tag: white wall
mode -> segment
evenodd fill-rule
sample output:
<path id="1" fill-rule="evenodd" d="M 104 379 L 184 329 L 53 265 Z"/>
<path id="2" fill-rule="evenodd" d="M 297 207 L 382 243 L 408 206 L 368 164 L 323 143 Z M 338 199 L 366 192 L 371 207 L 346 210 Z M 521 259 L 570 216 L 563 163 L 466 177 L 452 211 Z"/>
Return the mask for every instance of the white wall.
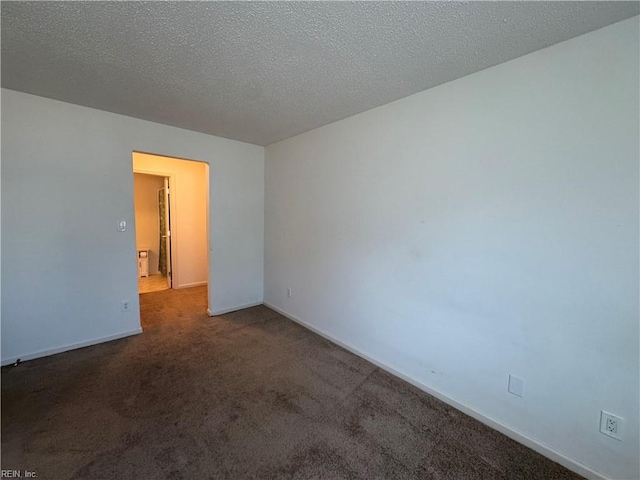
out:
<path id="1" fill-rule="evenodd" d="M 442 394 L 598 472 L 614 478 L 638 479 L 639 338 L 638 225 L 639 96 L 638 17 L 606 28 L 270 146 L 266 152 L 265 302 Z M 625 441 L 616 441 L 597 432 L 601 408 L 626 418 Z M 506 393 L 509 372 L 525 379 L 524 399 Z"/>
<path id="2" fill-rule="evenodd" d="M 173 184 L 170 186 L 172 190 L 171 229 L 173 281 L 173 288 L 189 287 L 206 283 L 208 270 L 206 225 L 207 221 L 207 165 L 201 162 L 181 160 L 159 156 L 133 152 L 133 169 L 142 171 L 170 173 Z"/>
<path id="3" fill-rule="evenodd" d="M 159 246 L 160 242 L 159 219 L 158 191 L 163 188 L 164 182 L 163 177 L 159 176 L 136 173 L 134 173 L 134 192 L 136 249 L 149 249 L 149 275 L 159 274 Z"/>
<path id="4" fill-rule="evenodd" d="M 134 220 L 132 150 L 142 151 L 208 162 L 210 177 L 210 307 L 214 312 L 261 302 L 263 279 L 264 149 L 260 147 L 2 89 L 2 363 L 27 358 L 140 331 Z M 132 309 L 128 314 L 119 311 L 122 299 L 132 300 Z M 117 232 L 118 219 L 125 219 L 129 226 L 126 233 Z"/>

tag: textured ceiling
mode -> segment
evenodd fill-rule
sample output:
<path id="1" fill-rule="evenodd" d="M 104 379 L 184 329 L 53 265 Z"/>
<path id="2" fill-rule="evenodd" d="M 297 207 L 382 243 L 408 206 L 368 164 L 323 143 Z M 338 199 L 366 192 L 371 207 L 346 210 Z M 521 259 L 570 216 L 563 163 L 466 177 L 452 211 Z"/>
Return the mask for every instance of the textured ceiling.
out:
<path id="1" fill-rule="evenodd" d="M 272 2 L 2 2 L 2 87 L 260 145 L 266 145 L 500 63 L 640 13 L 638 2 Z"/>

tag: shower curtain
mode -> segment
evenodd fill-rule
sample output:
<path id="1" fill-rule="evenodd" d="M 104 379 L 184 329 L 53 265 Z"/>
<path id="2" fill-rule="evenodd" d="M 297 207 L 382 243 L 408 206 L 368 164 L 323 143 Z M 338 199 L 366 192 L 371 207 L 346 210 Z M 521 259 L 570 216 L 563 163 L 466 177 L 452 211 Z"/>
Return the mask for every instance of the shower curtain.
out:
<path id="1" fill-rule="evenodd" d="M 166 217 L 165 192 L 163 188 L 158 191 L 159 217 L 159 226 L 160 224 L 159 233 L 160 238 L 159 247 L 159 270 L 163 276 L 167 276 L 167 252 L 165 235 L 167 230 L 166 221 Z"/>

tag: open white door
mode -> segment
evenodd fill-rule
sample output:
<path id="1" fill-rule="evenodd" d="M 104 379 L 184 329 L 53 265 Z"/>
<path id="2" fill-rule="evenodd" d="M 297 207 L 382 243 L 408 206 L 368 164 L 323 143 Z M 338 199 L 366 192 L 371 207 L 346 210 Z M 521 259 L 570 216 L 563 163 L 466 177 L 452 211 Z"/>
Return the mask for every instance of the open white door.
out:
<path id="1" fill-rule="evenodd" d="M 169 177 L 164 177 L 164 200 L 165 232 L 163 232 L 163 238 L 166 244 L 167 266 L 167 287 L 172 289 L 172 265 L 171 242 L 171 233 L 170 194 Z"/>

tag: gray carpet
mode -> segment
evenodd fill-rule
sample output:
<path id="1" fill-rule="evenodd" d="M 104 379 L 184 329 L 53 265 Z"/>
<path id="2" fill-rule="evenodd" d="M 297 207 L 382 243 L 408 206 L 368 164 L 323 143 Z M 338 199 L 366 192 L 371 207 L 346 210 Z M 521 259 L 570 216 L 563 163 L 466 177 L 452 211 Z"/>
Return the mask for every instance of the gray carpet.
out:
<path id="1" fill-rule="evenodd" d="M 580 477 L 365 361 L 262 306 L 212 318 L 206 316 L 206 289 L 202 287 L 141 295 L 144 334 L 24 363 L 2 369 L 2 469 L 34 470 L 40 479 L 377 479 L 575 479 Z"/>

